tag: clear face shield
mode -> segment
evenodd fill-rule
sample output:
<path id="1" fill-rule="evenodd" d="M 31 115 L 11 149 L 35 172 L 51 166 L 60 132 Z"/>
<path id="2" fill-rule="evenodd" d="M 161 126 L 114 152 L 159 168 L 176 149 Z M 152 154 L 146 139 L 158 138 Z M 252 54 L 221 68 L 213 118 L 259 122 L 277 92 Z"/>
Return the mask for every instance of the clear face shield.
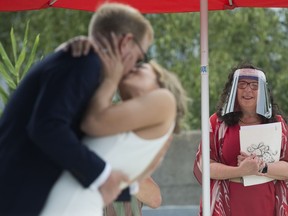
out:
<path id="1" fill-rule="evenodd" d="M 227 98 L 222 110 L 222 116 L 223 116 L 229 113 L 241 111 L 237 101 L 237 89 L 244 89 L 249 88 L 253 91 L 257 91 L 257 96 L 256 113 L 265 117 L 269 119 L 272 115 L 272 107 L 269 93 L 268 92 L 265 74 L 261 70 L 246 68 L 236 70 L 234 74 L 233 81 L 230 93 Z"/>

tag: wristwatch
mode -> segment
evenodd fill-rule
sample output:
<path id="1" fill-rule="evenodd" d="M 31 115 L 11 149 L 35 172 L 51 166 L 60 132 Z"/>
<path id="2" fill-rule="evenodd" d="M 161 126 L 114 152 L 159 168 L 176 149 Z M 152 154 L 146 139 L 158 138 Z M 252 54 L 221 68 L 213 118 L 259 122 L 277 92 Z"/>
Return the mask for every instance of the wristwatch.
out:
<path id="1" fill-rule="evenodd" d="M 262 173 L 267 173 L 268 171 L 268 166 L 266 162 L 265 165 L 261 172 Z"/>

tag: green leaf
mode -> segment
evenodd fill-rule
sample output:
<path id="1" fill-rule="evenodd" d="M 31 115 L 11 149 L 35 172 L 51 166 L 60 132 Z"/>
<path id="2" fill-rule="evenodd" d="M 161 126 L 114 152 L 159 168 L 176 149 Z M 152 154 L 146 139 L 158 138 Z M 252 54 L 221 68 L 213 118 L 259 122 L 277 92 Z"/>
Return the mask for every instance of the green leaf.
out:
<path id="1" fill-rule="evenodd" d="M 15 64 L 17 60 L 17 50 L 16 39 L 14 34 L 14 30 L 12 26 L 10 33 L 10 35 L 12 46 L 13 53 L 14 59 Z"/>
<path id="2" fill-rule="evenodd" d="M 18 85 L 20 81 L 20 72 L 19 72 L 22 65 L 25 59 L 26 55 L 26 49 L 27 48 L 23 47 L 20 54 L 18 59 L 15 65 L 15 72 L 16 84 Z"/>
<path id="3" fill-rule="evenodd" d="M 23 45 L 21 51 L 21 52 L 15 66 L 15 71 L 14 75 L 15 75 L 17 85 L 19 83 L 21 79 L 20 78 L 20 72 L 19 72 L 22 65 L 25 59 L 26 55 L 26 49 L 28 41 L 29 24 L 30 21 L 28 21 L 26 25 L 25 33 L 23 41 Z"/>
<path id="4" fill-rule="evenodd" d="M 23 41 L 23 46 L 26 47 L 28 41 L 28 37 L 29 25 L 30 22 L 29 19 L 26 25 L 25 33 Z"/>
<path id="5" fill-rule="evenodd" d="M 35 60 L 36 51 L 39 44 L 40 39 L 40 35 L 38 34 L 35 39 L 33 47 L 27 63 L 24 69 L 23 73 L 21 77 L 21 79 L 25 76 L 27 72 Z"/>
<path id="6" fill-rule="evenodd" d="M 1 41 L 0 44 L 0 54 L 2 57 L 4 63 L 7 67 L 9 71 L 13 74 L 14 74 L 14 69 L 15 71 L 14 67 L 11 62 L 3 46 L 2 45 Z"/>
<path id="7" fill-rule="evenodd" d="M 16 84 L 14 82 L 12 78 L 7 72 L 4 65 L 0 62 L 0 72 L 3 77 L 5 80 L 5 81 L 7 84 L 11 89 L 15 89 L 16 88 Z"/>
<path id="8" fill-rule="evenodd" d="M 5 106 L 6 103 L 7 105 L 8 97 L 9 99 L 8 93 L 4 90 L 2 86 L 0 86 L 0 95 Z"/>

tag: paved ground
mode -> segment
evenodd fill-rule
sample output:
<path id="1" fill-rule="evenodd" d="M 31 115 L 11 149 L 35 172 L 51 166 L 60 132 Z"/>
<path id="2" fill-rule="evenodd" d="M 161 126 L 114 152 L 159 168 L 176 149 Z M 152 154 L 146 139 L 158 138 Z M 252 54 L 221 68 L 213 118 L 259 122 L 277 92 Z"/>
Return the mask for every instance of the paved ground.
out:
<path id="1" fill-rule="evenodd" d="M 190 205 L 192 206 L 164 206 L 157 209 L 151 209 L 147 207 L 143 207 L 143 216 L 197 216 L 199 211 L 199 206 L 194 206 Z"/>

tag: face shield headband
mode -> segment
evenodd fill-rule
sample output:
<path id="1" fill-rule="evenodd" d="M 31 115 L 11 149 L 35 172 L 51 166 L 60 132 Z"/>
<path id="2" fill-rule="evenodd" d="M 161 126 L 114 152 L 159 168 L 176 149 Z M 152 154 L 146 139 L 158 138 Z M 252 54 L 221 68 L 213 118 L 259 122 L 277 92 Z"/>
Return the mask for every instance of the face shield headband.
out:
<path id="1" fill-rule="evenodd" d="M 250 88 L 251 91 L 257 91 L 257 96 L 256 113 L 265 117 L 269 119 L 272 115 L 272 107 L 270 97 L 267 86 L 265 74 L 261 70 L 246 68 L 236 70 L 233 77 L 233 81 L 232 85 L 231 90 L 224 104 L 222 111 L 222 116 L 230 113 L 237 112 L 241 111 L 237 101 L 237 89 L 243 89 Z M 249 80 L 249 82 L 246 81 Z"/>

